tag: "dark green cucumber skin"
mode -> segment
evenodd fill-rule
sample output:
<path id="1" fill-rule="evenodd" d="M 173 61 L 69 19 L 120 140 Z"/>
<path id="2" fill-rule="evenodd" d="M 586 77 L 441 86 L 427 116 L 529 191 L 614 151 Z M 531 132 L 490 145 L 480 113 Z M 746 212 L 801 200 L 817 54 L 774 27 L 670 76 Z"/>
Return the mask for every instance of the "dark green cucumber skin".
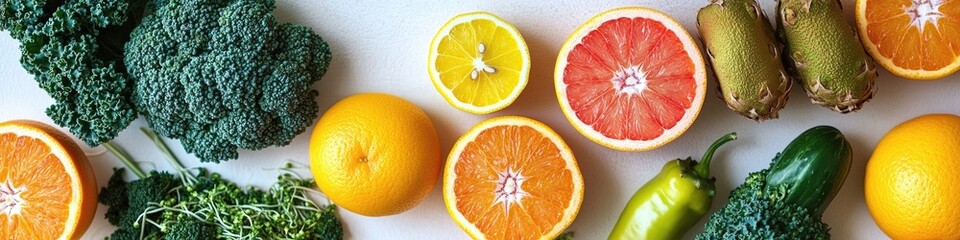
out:
<path id="1" fill-rule="evenodd" d="M 852 162 L 852 149 L 849 143 L 838 129 L 830 126 L 817 126 L 802 133 L 787 146 L 773 161 L 767 176 L 767 187 L 787 186 L 785 201 L 813 210 L 818 216 L 823 213 L 841 188 L 849 172 Z"/>

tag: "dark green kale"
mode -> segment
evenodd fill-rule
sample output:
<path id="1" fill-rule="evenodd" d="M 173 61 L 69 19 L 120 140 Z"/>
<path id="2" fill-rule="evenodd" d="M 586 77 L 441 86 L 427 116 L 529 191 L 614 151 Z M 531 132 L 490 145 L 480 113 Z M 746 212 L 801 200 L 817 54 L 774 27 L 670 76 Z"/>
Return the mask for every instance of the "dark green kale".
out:
<path id="1" fill-rule="evenodd" d="M 764 170 L 759 172 L 751 173 L 743 184 L 731 192 L 728 203 L 711 216 L 705 226 L 704 231 L 695 237 L 699 240 L 739 239 L 829 239 L 829 226 L 821 221 L 820 217 L 815 215 L 811 210 L 788 203 L 784 200 L 787 190 L 786 186 L 766 187 L 766 176 L 770 170 Z"/>
<path id="2" fill-rule="evenodd" d="M 142 17 L 146 0 L 0 0 L 0 30 L 9 31 L 12 37 L 21 42 L 21 63 L 27 72 L 33 75 L 41 88 L 54 99 L 55 103 L 46 109 L 46 114 L 59 125 L 66 128 L 78 138 L 91 146 L 96 146 L 114 138 L 137 117 L 130 96 L 134 87 L 124 67 L 123 58 L 123 47 L 129 39 L 129 34 Z"/>

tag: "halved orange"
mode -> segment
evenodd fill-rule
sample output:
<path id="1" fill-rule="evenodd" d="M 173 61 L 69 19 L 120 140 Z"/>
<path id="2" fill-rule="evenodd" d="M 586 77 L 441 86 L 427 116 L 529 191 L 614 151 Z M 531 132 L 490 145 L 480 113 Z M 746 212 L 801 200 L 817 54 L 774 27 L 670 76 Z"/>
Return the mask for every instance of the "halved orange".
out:
<path id="1" fill-rule="evenodd" d="M 477 124 L 460 138 L 451 151 L 444 170 L 443 187 L 444 202 L 450 215 L 459 226 L 474 239 L 553 239 L 571 224 L 577 215 L 582 202 L 584 188 L 582 176 L 572 152 L 559 135 L 543 123 L 525 117 L 505 116 L 487 120 Z"/>
<path id="2" fill-rule="evenodd" d="M 0 123 L 0 239 L 79 239 L 92 221 L 97 208 L 97 184 L 91 165 L 77 144 L 63 133 L 48 125 L 33 121 L 18 120 Z"/>
<path id="3" fill-rule="evenodd" d="M 919 80 L 930 80 L 942 78 L 955 72 L 960 68 L 960 1 L 950 0 L 856 0 L 856 20 L 861 40 L 868 52 L 875 60 L 892 73 L 902 77 Z"/>
<path id="4" fill-rule="evenodd" d="M 564 115 L 579 132 L 594 142 L 613 149 L 624 151 L 645 151 L 667 144 L 682 134 L 691 126 L 701 110 L 706 92 L 706 74 L 705 65 L 697 44 L 685 29 L 671 17 L 653 9 L 637 7 L 615 9 L 599 14 L 588 21 L 571 34 L 560 50 L 555 70 L 555 82 L 557 97 Z"/>

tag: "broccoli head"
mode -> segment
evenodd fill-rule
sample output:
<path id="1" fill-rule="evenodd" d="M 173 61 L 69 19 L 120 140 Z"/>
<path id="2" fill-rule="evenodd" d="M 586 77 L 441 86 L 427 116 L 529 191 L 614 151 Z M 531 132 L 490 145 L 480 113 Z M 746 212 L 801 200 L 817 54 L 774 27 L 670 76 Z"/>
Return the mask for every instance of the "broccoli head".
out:
<path id="1" fill-rule="evenodd" d="M 109 222 L 114 225 L 119 225 L 129 206 L 127 196 L 127 183 L 123 178 L 124 168 L 114 168 L 114 172 L 108 181 L 107 186 L 103 187 L 98 195 L 98 202 L 108 206 L 109 207 L 105 215 Z"/>
<path id="2" fill-rule="evenodd" d="M 163 238 L 165 240 L 198 240 L 209 239 L 213 236 L 217 236 L 217 231 L 216 227 L 205 223 L 192 217 L 180 215 L 182 217 L 170 225 L 166 234 Z"/>
<path id="3" fill-rule="evenodd" d="M 182 186 L 182 182 L 172 174 L 154 171 L 150 173 L 148 177 L 129 182 L 123 182 L 123 169 L 115 169 L 106 187 L 102 188 L 98 197 L 100 203 L 108 206 L 106 217 L 111 224 L 118 226 L 117 230 L 111 234 L 111 239 L 121 240 L 128 239 L 142 239 L 141 236 L 154 236 L 160 234 L 160 229 L 152 224 L 143 224 L 141 216 L 151 205 L 167 199 L 168 192 Z M 148 218 L 156 218 L 158 213 L 146 216 Z"/>
<path id="4" fill-rule="evenodd" d="M 125 50 L 125 62 L 134 81 L 133 101 L 139 112 L 161 136 L 180 139 L 186 150 L 206 162 L 216 162 L 238 158 L 237 148 L 256 150 L 271 146 L 284 146 L 313 123 L 318 114 L 318 106 L 314 100 L 318 92 L 309 88 L 324 75 L 332 57 L 327 43 L 307 27 L 278 22 L 272 14 L 274 0 L 165 0 L 154 2 L 152 11 L 133 32 Z"/>
<path id="5" fill-rule="evenodd" d="M 133 85 L 123 66 L 123 46 L 129 38 L 129 34 L 142 16 L 146 0 L 17 0 L 13 1 L 0 1 L 0 30 L 8 30 L 12 37 L 21 42 L 21 63 L 27 72 L 33 75 L 39 86 L 55 100 L 54 104 L 46 109 L 46 113 L 53 121 L 62 126 L 89 145 L 96 146 L 114 138 L 137 117 L 130 96 Z"/>
<path id="6" fill-rule="evenodd" d="M 786 186 L 766 187 L 766 179 L 769 169 L 749 174 L 744 184 L 732 191 L 727 205 L 720 209 L 711 216 L 705 226 L 704 231 L 696 236 L 697 240 L 718 239 L 829 239 L 829 227 L 817 216 L 811 210 L 788 203 L 784 200 L 787 190 Z"/>

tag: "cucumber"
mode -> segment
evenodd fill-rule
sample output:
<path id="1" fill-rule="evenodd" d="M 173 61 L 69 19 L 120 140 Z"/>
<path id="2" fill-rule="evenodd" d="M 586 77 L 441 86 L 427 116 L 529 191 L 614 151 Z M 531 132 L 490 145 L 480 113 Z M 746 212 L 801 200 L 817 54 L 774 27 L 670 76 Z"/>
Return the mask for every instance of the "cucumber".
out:
<path id="1" fill-rule="evenodd" d="M 787 187 L 785 200 L 789 203 L 804 207 L 813 211 L 819 216 L 823 213 L 842 186 L 849 172 L 852 162 L 852 149 L 849 143 L 838 129 L 830 126 L 817 126 L 802 133 L 795 139 L 779 154 L 774 158 L 767 176 L 767 188 L 780 187 Z"/>

